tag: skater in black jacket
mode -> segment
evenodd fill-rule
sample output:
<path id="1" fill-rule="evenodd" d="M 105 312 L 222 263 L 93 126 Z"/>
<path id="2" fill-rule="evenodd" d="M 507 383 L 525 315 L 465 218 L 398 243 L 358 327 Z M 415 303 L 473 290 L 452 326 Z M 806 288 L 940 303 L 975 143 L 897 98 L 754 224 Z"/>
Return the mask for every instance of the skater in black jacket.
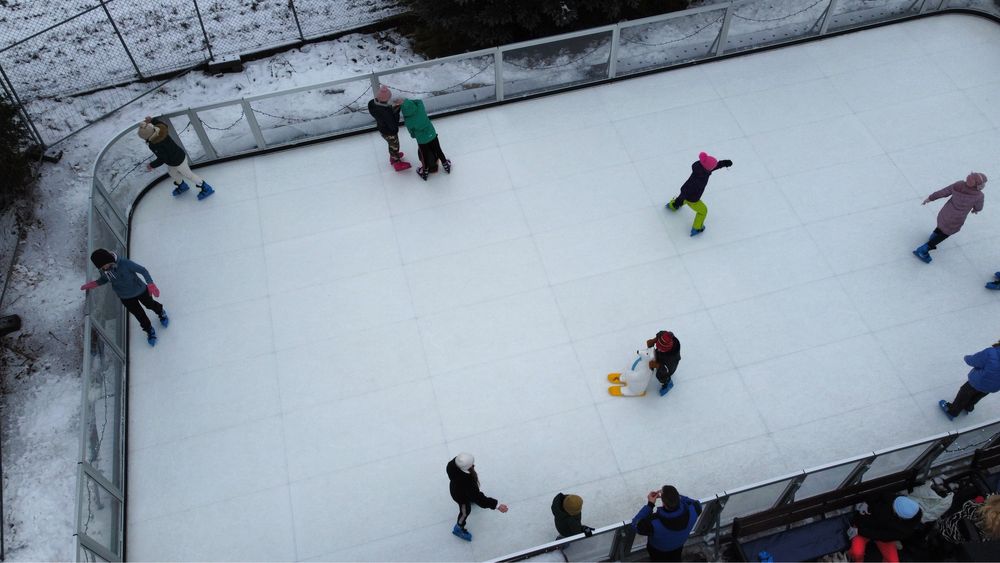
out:
<path id="1" fill-rule="evenodd" d="M 374 98 L 368 102 L 368 111 L 375 120 L 379 132 L 388 145 L 389 159 L 390 164 L 397 172 L 411 168 L 409 163 L 402 160 L 404 155 L 400 150 L 400 143 L 398 134 L 402 99 L 390 101 L 391 91 L 387 86 L 381 85 Z"/>
<path id="2" fill-rule="evenodd" d="M 649 362 L 649 369 L 654 370 L 657 378 L 661 384 L 660 397 L 665 395 L 674 387 L 671 379 L 676 370 L 681 359 L 680 352 L 681 344 L 674 334 L 668 331 L 659 331 L 654 339 L 646 340 L 647 348 L 655 346 L 655 358 Z"/>
<path id="3" fill-rule="evenodd" d="M 168 174 L 173 180 L 175 187 L 172 192 L 173 196 L 178 196 L 189 190 L 190 186 L 185 181 L 190 180 L 200 190 L 197 196 L 197 200 L 203 200 L 214 193 L 214 189 L 198 175 L 194 174 L 189 165 L 188 157 L 182 148 L 170 137 L 168 124 L 159 118 L 147 116 L 138 126 L 138 136 L 145 141 L 150 151 L 155 155 L 156 159 L 147 165 L 147 170 L 151 171 L 161 165 L 166 163 Z"/>
<path id="4" fill-rule="evenodd" d="M 501 504 L 495 499 L 487 496 L 480 491 L 478 475 L 475 470 L 473 455 L 466 453 L 461 453 L 447 464 L 446 471 L 450 481 L 450 492 L 451 496 L 459 506 L 459 511 L 457 521 L 451 533 L 464 540 L 472 541 L 472 534 L 466 530 L 465 525 L 471 509 L 471 504 L 474 503 L 483 508 L 498 510 L 502 513 L 506 513 L 508 508 L 505 504 Z"/>

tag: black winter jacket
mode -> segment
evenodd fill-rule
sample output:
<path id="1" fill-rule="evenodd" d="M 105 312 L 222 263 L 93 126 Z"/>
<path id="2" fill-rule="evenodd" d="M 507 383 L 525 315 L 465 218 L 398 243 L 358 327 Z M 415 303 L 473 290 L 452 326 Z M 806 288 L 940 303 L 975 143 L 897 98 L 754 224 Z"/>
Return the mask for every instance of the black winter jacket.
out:
<path id="1" fill-rule="evenodd" d="M 479 485 L 475 476 L 469 473 L 466 473 L 459 469 L 454 458 L 447 464 L 446 471 L 450 481 L 450 493 L 452 498 L 459 504 L 474 503 L 483 508 L 492 509 L 496 509 L 498 501 L 483 494 L 479 489 Z"/>
<path id="2" fill-rule="evenodd" d="M 885 495 L 868 502 L 869 515 L 857 514 L 854 523 L 858 530 L 858 534 L 869 539 L 883 541 L 901 541 L 905 542 L 919 533 L 922 529 L 921 519 L 922 511 L 918 512 L 913 518 L 905 520 L 896 515 L 892 505 L 896 495 Z"/>
<path id="3" fill-rule="evenodd" d="M 582 514 L 578 514 L 574 516 L 565 511 L 563 504 L 566 495 L 559 493 L 554 498 L 552 502 L 551 509 L 554 519 L 555 526 L 559 534 L 565 537 L 576 535 L 584 532 L 586 527 L 582 525 Z"/>
<path id="4" fill-rule="evenodd" d="M 706 170 L 698 159 L 691 165 L 692 173 L 682 186 L 680 190 L 680 194 L 676 201 L 675 205 L 679 207 L 683 201 L 694 202 L 700 201 L 703 194 L 712 171 Z M 728 160 L 719 160 L 715 170 L 727 167 L 732 166 L 732 162 Z"/>
<path id="5" fill-rule="evenodd" d="M 169 129 L 167 124 L 157 118 L 152 120 L 152 124 L 156 127 L 156 133 L 146 141 L 148 147 L 157 158 L 149 165 L 155 168 L 165 163 L 169 166 L 178 166 L 184 161 L 186 155 L 182 148 L 169 136 Z"/>
<path id="6" fill-rule="evenodd" d="M 381 103 L 373 99 L 368 102 L 368 111 L 376 121 L 377 127 L 380 133 L 390 135 L 398 135 L 400 114 L 400 106 L 395 107 L 386 103 Z"/>

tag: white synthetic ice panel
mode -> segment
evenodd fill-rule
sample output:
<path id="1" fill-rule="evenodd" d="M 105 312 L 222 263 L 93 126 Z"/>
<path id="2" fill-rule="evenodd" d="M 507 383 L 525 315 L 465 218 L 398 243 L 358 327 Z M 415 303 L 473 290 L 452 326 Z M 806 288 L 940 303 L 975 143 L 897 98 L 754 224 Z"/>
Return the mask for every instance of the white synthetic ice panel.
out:
<path id="1" fill-rule="evenodd" d="M 171 182 L 161 182 L 139 204 L 132 220 L 131 257 L 150 268 L 172 320 L 152 349 L 130 320 L 128 558 L 135 560 L 469 561 L 491 558 L 554 539 L 549 504 L 558 491 L 585 497 L 584 523 L 596 526 L 632 518 L 648 491 L 671 482 L 690 497 L 710 494 L 956 428 L 934 406 L 954 394 L 968 370 L 961 358 L 995 342 L 1000 296 L 981 287 L 1000 266 L 999 205 L 988 187 L 985 209 L 937 249 L 929 266 L 909 255 L 930 234 L 943 201 L 921 206 L 926 195 L 977 170 L 999 179 L 1000 75 L 988 72 L 1000 59 L 1000 28 L 978 17 L 929 18 L 434 120 L 454 169 L 422 181 L 412 171 L 392 172 L 382 138 L 367 134 L 198 169 L 218 192 L 206 201 L 170 196 Z M 622 399 L 609 395 L 607 374 L 628 369 L 636 350 L 663 328 L 676 332 L 683 356 L 671 394 Z M 511 505 L 507 515 L 476 508 L 470 518 L 471 544 L 450 536 L 457 508 L 448 495 L 445 463 L 462 450 L 474 453 L 484 491 Z M 702 149 L 736 164 L 713 175 L 703 198 L 709 208 L 704 234 L 691 238 L 692 210 L 665 211 Z M 986 399 L 961 423 L 972 424 L 1000 416 L 1000 401 Z M 415 164 L 416 145 L 404 135 L 403 149 Z"/>

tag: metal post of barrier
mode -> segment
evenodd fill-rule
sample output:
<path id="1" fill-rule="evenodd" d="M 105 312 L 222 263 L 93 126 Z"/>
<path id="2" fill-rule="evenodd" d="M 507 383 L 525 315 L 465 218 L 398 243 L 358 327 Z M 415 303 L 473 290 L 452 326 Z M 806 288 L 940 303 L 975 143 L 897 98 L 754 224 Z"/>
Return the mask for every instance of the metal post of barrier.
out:
<path id="1" fill-rule="evenodd" d="M 807 476 L 803 471 L 803 474 L 789 481 L 788 485 L 786 487 L 778 497 L 776 501 L 771 508 L 774 508 L 788 504 L 794 501 L 796 492 L 797 492 L 806 478 Z"/>
<path id="2" fill-rule="evenodd" d="M 615 531 L 613 540 L 610 548 L 608 557 L 610 561 L 624 561 L 631 552 L 635 537 L 635 531 L 629 523 L 623 522 L 621 527 Z"/>
<path id="3" fill-rule="evenodd" d="M 621 23 L 615 25 L 612 31 L 611 49 L 610 50 L 608 70 L 608 78 L 615 78 L 617 75 L 617 56 L 620 38 Z"/>
<path id="4" fill-rule="evenodd" d="M 119 39 L 121 44 L 140 79 L 144 79 L 145 78 L 131 53 L 106 4 L 106 0 L 99 0 L 102 7 L 111 25 Z"/>
<path id="5" fill-rule="evenodd" d="M 910 464 L 905 468 L 908 470 L 913 469 L 917 469 L 917 481 L 924 481 L 929 473 L 931 465 L 936 458 L 947 449 L 947 447 L 957 440 L 959 436 L 958 434 L 952 434 L 934 442 L 919 456 Z"/>
<path id="6" fill-rule="evenodd" d="M 208 136 L 200 119 L 196 112 L 192 109 L 188 108 L 187 113 L 189 120 L 205 150 L 206 156 L 210 161 L 218 158 L 218 155 Z"/>
<path id="7" fill-rule="evenodd" d="M 294 0 L 288 0 L 288 5 L 292 12 L 294 21 L 296 25 L 300 39 L 300 40 L 305 41 L 304 35 L 302 31 L 296 9 L 294 4 Z"/>
<path id="8" fill-rule="evenodd" d="M 495 85 L 495 91 L 496 101 L 503 101 L 504 95 L 502 64 L 503 57 L 501 49 L 499 47 L 494 50 Z"/>
<path id="9" fill-rule="evenodd" d="M 827 32 L 830 24 L 831 16 L 835 10 L 838 0 L 831 0 L 823 16 L 822 22 L 819 33 L 821 35 L 825 35 Z"/>
<path id="10" fill-rule="evenodd" d="M 836 488 L 837 489 L 841 489 L 856 484 L 860 481 L 864 474 L 870 467 L 876 458 L 873 454 L 872 456 L 860 461 L 856 467 L 852 470 Z"/>
<path id="11" fill-rule="evenodd" d="M 728 36 L 728 32 L 730 25 L 732 15 L 735 9 L 733 3 L 730 3 L 726 8 L 726 10 L 722 26 L 717 40 L 718 42 L 714 54 L 715 56 L 719 56 L 724 52 Z"/>
<path id="12" fill-rule="evenodd" d="M 263 149 L 266 148 L 266 142 L 260 129 L 254 112 L 249 102 L 244 97 L 241 101 L 244 114 L 247 118 L 251 130 L 259 149 Z"/>
<path id="13" fill-rule="evenodd" d="M 209 56 L 209 60 L 214 59 L 214 55 L 211 48 L 211 44 L 205 28 L 198 4 L 197 0 L 192 0 L 199 23 L 204 36 L 205 46 L 208 51 Z"/>

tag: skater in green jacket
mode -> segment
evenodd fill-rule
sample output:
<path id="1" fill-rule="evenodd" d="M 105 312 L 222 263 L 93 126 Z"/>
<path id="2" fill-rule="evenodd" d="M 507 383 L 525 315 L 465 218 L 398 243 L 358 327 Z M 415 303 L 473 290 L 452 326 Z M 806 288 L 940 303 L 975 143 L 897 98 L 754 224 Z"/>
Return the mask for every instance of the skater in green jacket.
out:
<path id="1" fill-rule="evenodd" d="M 418 154 L 422 165 L 416 171 L 425 182 L 429 174 L 438 172 L 438 162 L 440 161 L 446 173 L 450 173 L 451 163 L 446 157 L 441 149 L 436 131 L 427 114 L 422 100 L 406 99 L 402 102 L 401 111 L 404 118 L 404 123 L 410 135 L 418 144 Z"/>

